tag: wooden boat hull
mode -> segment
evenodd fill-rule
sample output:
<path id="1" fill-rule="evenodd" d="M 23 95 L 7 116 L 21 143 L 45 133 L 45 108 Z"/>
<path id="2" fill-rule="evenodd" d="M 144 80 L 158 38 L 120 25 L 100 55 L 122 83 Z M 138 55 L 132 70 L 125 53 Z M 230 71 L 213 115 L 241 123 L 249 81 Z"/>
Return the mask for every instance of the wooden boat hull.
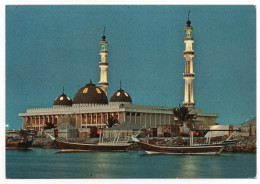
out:
<path id="1" fill-rule="evenodd" d="M 102 145 L 96 144 L 89 144 L 77 143 L 67 142 L 55 140 L 55 142 L 58 148 L 64 150 L 72 149 L 77 150 L 97 151 L 126 151 L 126 150 L 130 144 L 100 144 Z"/>
<path id="2" fill-rule="evenodd" d="M 6 149 L 28 149 L 29 145 L 30 147 L 30 142 L 23 142 L 25 143 L 19 142 L 7 142 L 6 145 Z"/>
<path id="3" fill-rule="evenodd" d="M 224 145 L 207 145 L 189 146 L 172 147 L 160 146 L 154 145 L 142 142 L 136 142 L 138 146 L 144 150 L 149 154 L 176 154 L 203 155 L 211 155 L 220 154 L 224 148 Z"/>

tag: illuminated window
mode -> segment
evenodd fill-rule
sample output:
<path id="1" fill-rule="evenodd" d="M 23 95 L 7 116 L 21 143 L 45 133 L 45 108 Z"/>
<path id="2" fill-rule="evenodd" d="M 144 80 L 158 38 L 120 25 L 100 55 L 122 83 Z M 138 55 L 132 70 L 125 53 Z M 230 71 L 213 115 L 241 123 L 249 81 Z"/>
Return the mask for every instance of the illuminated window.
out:
<path id="1" fill-rule="evenodd" d="M 87 93 L 88 89 L 89 88 L 85 88 L 83 91 L 83 93 Z"/>
<path id="2" fill-rule="evenodd" d="M 96 88 L 97 93 L 101 94 L 101 93 L 100 89 Z"/>
<path id="3" fill-rule="evenodd" d="M 125 92 L 124 91 L 125 96 L 129 97 L 127 96 L 130 96 Z"/>
<path id="4" fill-rule="evenodd" d="M 63 100 L 63 97 L 60 97 L 60 100 Z"/>
<path id="5" fill-rule="evenodd" d="M 72 100 L 68 97 L 67 98 L 68 100 Z"/>
<path id="6" fill-rule="evenodd" d="M 120 92 L 119 93 L 118 91 L 117 96 L 120 96 Z"/>

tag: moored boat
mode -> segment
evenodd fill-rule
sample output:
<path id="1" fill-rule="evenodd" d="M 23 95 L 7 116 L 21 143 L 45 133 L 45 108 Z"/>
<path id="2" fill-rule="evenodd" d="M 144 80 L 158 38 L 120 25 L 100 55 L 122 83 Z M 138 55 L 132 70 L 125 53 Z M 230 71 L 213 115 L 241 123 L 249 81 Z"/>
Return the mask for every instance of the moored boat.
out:
<path id="1" fill-rule="evenodd" d="M 138 134 L 136 136 L 132 136 L 132 140 L 141 148 L 147 153 L 150 154 L 180 154 L 199 155 L 216 155 L 221 153 L 224 149 L 225 145 L 231 144 L 235 144 L 237 140 L 232 140 L 230 139 L 232 135 L 225 140 L 225 141 L 214 143 L 210 143 L 210 139 L 207 139 L 207 144 L 193 144 L 193 131 L 191 131 L 190 141 L 190 145 L 188 146 L 166 146 L 156 145 L 148 143 L 142 142 L 138 139 L 136 137 Z"/>
<path id="2" fill-rule="evenodd" d="M 83 151 L 81 150 L 90 151 L 95 151 L 114 152 L 123 152 L 127 150 L 127 148 L 133 143 L 121 142 L 111 142 L 103 143 L 105 142 L 95 144 L 91 144 L 81 143 L 70 142 L 57 140 L 53 136 L 49 135 L 50 138 L 54 141 L 58 148 L 58 149 L 65 150 L 74 150 Z M 67 152 L 69 151 L 65 151 L 63 152 Z"/>
<path id="3" fill-rule="evenodd" d="M 225 145 L 216 145 L 212 144 L 202 145 L 182 146 L 163 146 L 155 145 L 139 141 L 137 138 L 133 138 L 133 139 L 137 144 L 139 147 L 143 149 L 146 153 L 151 154 L 179 154 L 202 155 L 211 155 L 220 154 L 224 148 Z"/>
<path id="4" fill-rule="evenodd" d="M 130 144 L 127 143 L 123 144 L 118 143 L 116 144 L 91 144 L 77 143 L 61 141 L 55 140 L 55 142 L 58 148 L 61 149 L 70 149 L 81 150 L 98 151 L 126 151 L 126 150 Z"/>
<path id="5" fill-rule="evenodd" d="M 27 141 L 25 142 L 15 141 L 11 141 L 13 142 L 6 142 L 6 149 L 28 149 L 30 147 L 31 143 Z"/>
<path id="6" fill-rule="evenodd" d="M 11 133 L 14 135 L 10 136 L 6 135 L 6 149 L 28 149 L 32 144 L 33 138 L 28 138 L 28 131 L 26 130 L 22 130 L 13 132 Z M 17 136 L 14 136 L 15 135 Z"/>

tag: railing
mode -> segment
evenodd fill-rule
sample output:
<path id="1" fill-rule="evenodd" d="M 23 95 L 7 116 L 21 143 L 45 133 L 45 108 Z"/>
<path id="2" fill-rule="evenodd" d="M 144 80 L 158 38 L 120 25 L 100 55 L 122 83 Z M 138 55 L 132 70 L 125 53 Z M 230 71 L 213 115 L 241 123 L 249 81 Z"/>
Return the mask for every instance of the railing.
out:
<path id="1" fill-rule="evenodd" d="M 99 62 L 99 65 L 103 65 L 108 66 L 108 63 L 106 62 Z"/>
<path id="2" fill-rule="evenodd" d="M 183 77 L 194 77 L 196 75 L 193 73 L 183 73 Z"/>
<path id="3" fill-rule="evenodd" d="M 193 55 L 194 55 L 194 51 L 184 51 L 184 55 L 188 54 Z"/>

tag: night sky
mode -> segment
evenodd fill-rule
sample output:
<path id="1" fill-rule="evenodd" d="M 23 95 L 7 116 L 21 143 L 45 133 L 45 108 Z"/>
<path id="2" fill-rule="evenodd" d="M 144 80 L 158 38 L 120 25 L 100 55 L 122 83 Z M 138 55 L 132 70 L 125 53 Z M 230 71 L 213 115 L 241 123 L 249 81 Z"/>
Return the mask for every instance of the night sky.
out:
<path id="1" fill-rule="evenodd" d="M 26 108 L 51 107 L 55 98 L 62 93 L 62 87 L 65 86 L 65 94 L 72 98 L 80 88 L 91 80 L 98 85 L 100 72 L 98 65 L 100 58 L 99 54 L 101 37 L 105 25 L 109 51 L 108 60 L 109 65 L 108 72 L 108 98 L 118 89 L 122 80 L 122 88 L 130 94 L 134 104 L 143 105 L 175 107 L 182 103 L 184 98 L 184 81 L 182 77 L 185 67 L 185 60 L 183 56 L 185 31 L 184 33 L 189 9 L 191 24 L 194 28 L 193 35 L 195 41 L 193 48 L 195 52 L 194 63 L 195 78 L 194 83 L 194 96 L 196 107 L 207 113 L 216 113 L 221 116 L 216 120 L 220 124 L 236 124 L 244 122 L 250 115 L 256 116 L 256 10 L 254 6 L 114 6 L 80 6 L 6 6 L 6 124 L 9 124 L 9 128 L 22 128 L 22 119 L 17 113 L 26 112 Z"/>

